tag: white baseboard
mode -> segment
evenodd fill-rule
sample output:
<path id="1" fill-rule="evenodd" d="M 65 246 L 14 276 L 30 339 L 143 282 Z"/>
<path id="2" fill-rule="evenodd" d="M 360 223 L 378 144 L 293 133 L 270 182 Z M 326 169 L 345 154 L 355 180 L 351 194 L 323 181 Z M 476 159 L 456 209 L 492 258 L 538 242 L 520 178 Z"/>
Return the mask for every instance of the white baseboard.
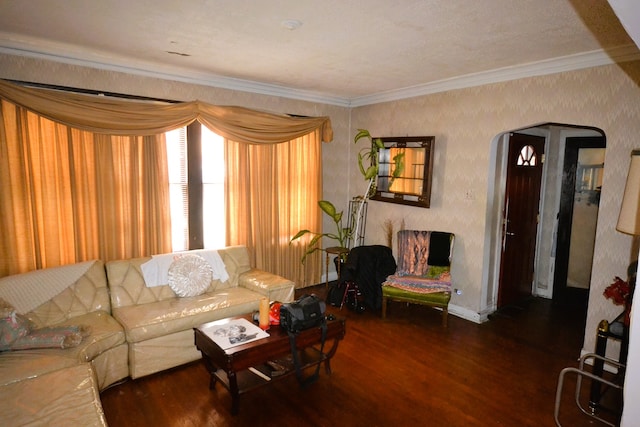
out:
<path id="1" fill-rule="evenodd" d="M 478 313 L 463 307 L 451 304 L 449 306 L 449 314 L 471 321 L 475 323 L 482 323 L 488 320 L 487 316 L 488 314 L 481 315 Z M 338 279 L 337 272 L 330 272 L 328 276 L 329 282 L 334 281 Z M 323 282 L 321 283 L 326 283 L 326 277 L 324 274 L 322 277 Z"/>
<path id="2" fill-rule="evenodd" d="M 483 321 L 479 313 L 473 311 L 466 308 L 451 304 L 449 306 L 449 313 L 456 316 L 479 324 L 486 320 L 486 317 Z"/>

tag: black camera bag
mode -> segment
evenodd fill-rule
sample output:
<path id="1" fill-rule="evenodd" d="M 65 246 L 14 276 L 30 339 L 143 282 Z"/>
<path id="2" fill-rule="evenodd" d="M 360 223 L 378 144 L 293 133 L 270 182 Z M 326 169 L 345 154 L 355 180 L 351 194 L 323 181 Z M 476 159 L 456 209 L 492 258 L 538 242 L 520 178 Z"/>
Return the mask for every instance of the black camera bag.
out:
<path id="1" fill-rule="evenodd" d="M 322 325 L 325 320 L 325 314 L 326 306 L 325 302 L 315 295 L 312 294 L 303 296 L 294 302 L 282 304 L 280 308 L 280 324 L 287 332 L 296 333 L 300 331 Z"/>
<path id="2" fill-rule="evenodd" d="M 296 343 L 296 335 L 301 331 L 319 326 L 321 330 L 321 340 L 320 353 L 323 352 L 327 330 L 327 324 L 325 314 L 326 305 L 324 301 L 312 294 L 303 296 L 294 302 L 282 304 L 280 308 L 280 324 L 287 332 L 289 336 L 292 355 L 298 381 L 302 387 L 306 387 L 316 381 L 319 377 L 320 363 L 317 363 L 315 373 L 306 378 L 303 378 L 301 364 Z"/>

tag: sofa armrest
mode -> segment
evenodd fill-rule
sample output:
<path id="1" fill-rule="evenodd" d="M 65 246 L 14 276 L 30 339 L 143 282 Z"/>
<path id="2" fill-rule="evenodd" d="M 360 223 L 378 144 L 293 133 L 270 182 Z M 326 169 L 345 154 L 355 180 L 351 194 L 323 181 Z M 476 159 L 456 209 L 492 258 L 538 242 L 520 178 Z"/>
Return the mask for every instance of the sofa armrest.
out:
<path id="1" fill-rule="evenodd" d="M 295 283 L 281 276 L 254 268 L 239 275 L 238 280 L 238 285 L 260 294 L 265 295 L 270 301 L 289 302 L 293 301 L 295 287 Z"/>

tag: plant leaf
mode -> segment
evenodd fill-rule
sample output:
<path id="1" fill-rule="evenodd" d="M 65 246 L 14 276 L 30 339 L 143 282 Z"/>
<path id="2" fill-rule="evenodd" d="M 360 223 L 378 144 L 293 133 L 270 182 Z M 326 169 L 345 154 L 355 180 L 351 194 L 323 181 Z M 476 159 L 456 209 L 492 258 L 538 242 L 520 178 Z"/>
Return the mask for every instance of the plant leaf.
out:
<path id="1" fill-rule="evenodd" d="M 365 179 L 369 180 L 370 179 L 371 179 L 377 175 L 378 169 L 377 165 L 371 165 L 366 171 L 366 173 L 364 173 Z"/>
<path id="2" fill-rule="evenodd" d="M 358 153 L 358 165 L 362 175 L 365 175 L 365 171 L 363 163 L 363 157 L 362 153 Z"/>
<path id="3" fill-rule="evenodd" d="M 397 178 L 397 177 L 401 176 L 405 168 L 405 164 L 404 159 L 405 153 L 399 153 L 393 157 L 393 162 L 395 163 L 395 167 L 393 172 L 392 174 L 393 178 Z"/>
<path id="4" fill-rule="evenodd" d="M 354 138 L 354 143 L 357 143 L 360 139 L 365 138 L 371 139 L 371 136 L 368 130 L 364 129 L 358 129 L 358 132 Z"/>
<path id="5" fill-rule="evenodd" d="M 309 247 L 315 246 L 320 240 L 323 236 L 322 234 L 318 234 L 314 236 L 309 243 Z"/>
<path id="6" fill-rule="evenodd" d="M 317 247 L 312 248 L 314 249 L 308 249 L 304 254 L 301 259 L 301 262 L 304 264 L 306 260 L 307 256 L 308 256 L 319 250 L 321 250 L 321 248 Z"/>
<path id="7" fill-rule="evenodd" d="M 310 232 L 312 231 L 304 229 L 306 230 L 300 230 L 295 236 L 291 238 L 290 242 L 292 242 L 297 239 L 308 233 L 312 233 Z"/>
<path id="8" fill-rule="evenodd" d="M 335 220 L 336 214 L 336 209 L 334 205 L 329 201 L 325 200 L 319 200 L 318 204 L 322 211 Z"/>

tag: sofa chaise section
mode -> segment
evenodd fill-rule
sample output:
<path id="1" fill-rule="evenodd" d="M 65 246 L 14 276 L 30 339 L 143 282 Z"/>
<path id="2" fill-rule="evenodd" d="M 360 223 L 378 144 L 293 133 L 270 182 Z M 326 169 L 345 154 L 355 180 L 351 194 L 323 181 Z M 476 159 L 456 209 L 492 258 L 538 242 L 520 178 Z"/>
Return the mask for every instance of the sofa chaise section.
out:
<path id="1" fill-rule="evenodd" d="M 16 311 L 30 320 L 36 331 L 41 328 L 50 327 L 81 326 L 89 332 L 76 347 L 64 348 L 38 348 L 0 352 L 0 386 L 19 381 L 23 379 L 44 374 L 48 372 L 88 362 L 94 369 L 98 386 L 100 390 L 128 376 L 127 347 L 123 328 L 110 314 L 111 308 L 104 263 L 98 260 L 85 263 L 68 265 L 0 278 L 0 295 L 11 304 L 31 308 L 26 312 Z"/>
<path id="2" fill-rule="evenodd" d="M 0 400 L 2 407 L 0 421 L 3 426 L 81 426 L 85 427 L 100 426 L 108 426 L 103 410 L 100 399 L 95 371 L 87 362 L 67 368 L 49 372 L 39 376 L 32 377 L 0 387 Z"/>

